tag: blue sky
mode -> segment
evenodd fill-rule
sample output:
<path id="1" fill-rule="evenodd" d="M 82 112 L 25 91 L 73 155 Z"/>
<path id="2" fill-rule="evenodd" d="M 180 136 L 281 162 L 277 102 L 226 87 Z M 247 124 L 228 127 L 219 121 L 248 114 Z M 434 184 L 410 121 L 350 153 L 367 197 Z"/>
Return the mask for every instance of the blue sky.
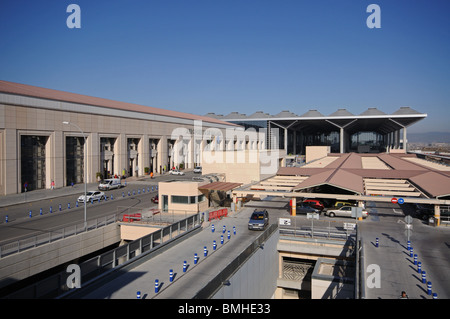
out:
<path id="1" fill-rule="evenodd" d="M 443 131 L 450 132 L 450 26 L 450 1 L 444 0 L 277 0 L 161 0 L 107 1 L 69 0 L 0 0 L 0 79 L 94 96 L 203 115 L 209 112 L 227 114 L 233 111 L 250 114 L 260 110 L 274 115 L 286 109 L 300 115 L 313 108 L 326 115 L 344 107 L 354 114 L 359 114 L 374 106 L 387 113 L 394 112 L 403 105 L 428 114 L 428 118 L 411 127 L 409 132 Z M 73 2 L 81 7 L 81 29 L 68 29 L 66 7 Z M 367 6 L 373 3 L 381 7 L 381 29 L 371 29 L 366 26 Z"/>

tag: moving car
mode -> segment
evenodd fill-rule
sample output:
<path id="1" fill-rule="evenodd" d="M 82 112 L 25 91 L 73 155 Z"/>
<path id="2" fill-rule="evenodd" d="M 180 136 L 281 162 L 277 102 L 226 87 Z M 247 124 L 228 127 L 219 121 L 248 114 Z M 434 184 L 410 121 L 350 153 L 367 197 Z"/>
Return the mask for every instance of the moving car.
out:
<path id="1" fill-rule="evenodd" d="M 202 167 L 198 166 L 194 168 L 193 172 L 196 173 L 202 173 Z"/>
<path id="2" fill-rule="evenodd" d="M 98 201 L 102 200 L 106 198 L 104 193 L 100 191 L 88 191 L 86 194 L 86 201 L 89 202 L 92 200 L 94 201 Z M 79 202 L 84 202 L 84 198 L 85 198 L 84 194 L 80 196 L 79 196 L 77 200 Z"/>
<path id="3" fill-rule="evenodd" d="M 172 169 L 174 170 L 170 170 L 169 173 L 169 174 L 174 175 L 185 175 L 185 173 L 177 169 Z"/>
<path id="4" fill-rule="evenodd" d="M 352 214 L 352 208 L 355 208 L 355 206 L 343 206 L 338 209 L 331 209 L 326 211 L 325 214 L 326 215 L 330 217 L 340 216 L 341 217 L 353 217 Z M 362 217 L 365 218 L 368 216 L 368 212 L 367 211 L 363 209 L 362 212 Z"/>
<path id="5" fill-rule="evenodd" d="M 159 202 L 159 196 L 157 193 L 155 196 L 151 198 L 151 201 L 156 204 L 160 203 Z"/>
<path id="6" fill-rule="evenodd" d="M 248 229 L 251 230 L 262 230 L 268 225 L 269 221 L 269 215 L 266 209 L 262 209 L 262 210 L 255 209 L 250 218 L 248 224 Z"/>
<path id="7" fill-rule="evenodd" d="M 99 190 L 108 190 L 121 188 L 123 185 L 121 184 L 121 180 L 118 178 L 112 178 L 110 179 L 106 179 L 101 182 L 98 187 Z"/>

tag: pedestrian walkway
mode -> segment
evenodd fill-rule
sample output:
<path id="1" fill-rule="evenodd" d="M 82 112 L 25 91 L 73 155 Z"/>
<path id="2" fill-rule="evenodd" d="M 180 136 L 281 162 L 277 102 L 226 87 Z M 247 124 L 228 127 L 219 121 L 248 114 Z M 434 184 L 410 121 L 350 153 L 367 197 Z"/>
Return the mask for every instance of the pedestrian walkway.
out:
<path id="1" fill-rule="evenodd" d="M 410 244 L 413 248 L 412 254 L 408 247 L 408 242 L 405 233 L 405 223 L 398 222 L 398 218 L 392 217 L 390 222 L 367 221 L 359 224 L 364 246 L 364 256 L 365 278 L 365 299 L 399 299 L 403 290 L 405 291 L 409 299 L 432 299 L 435 292 L 439 299 L 449 297 L 447 289 L 443 288 L 446 285 L 439 285 L 436 291 L 435 287 L 428 291 L 428 281 L 436 283 L 440 281 L 440 274 L 433 272 L 426 272 L 436 267 L 436 258 L 425 257 L 423 253 L 423 248 L 427 246 L 426 237 L 420 238 L 418 234 L 414 234 Z M 421 220 L 415 220 L 416 228 L 425 227 L 429 227 L 421 224 Z M 430 239 L 435 233 L 431 232 L 427 232 L 427 235 Z M 448 272 L 448 268 L 442 268 L 441 272 Z M 425 270 L 425 279 L 422 278 L 422 271 Z M 422 267 L 419 272 L 419 261 Z M 413 258 L 418 254 L 418 259 Z"/>

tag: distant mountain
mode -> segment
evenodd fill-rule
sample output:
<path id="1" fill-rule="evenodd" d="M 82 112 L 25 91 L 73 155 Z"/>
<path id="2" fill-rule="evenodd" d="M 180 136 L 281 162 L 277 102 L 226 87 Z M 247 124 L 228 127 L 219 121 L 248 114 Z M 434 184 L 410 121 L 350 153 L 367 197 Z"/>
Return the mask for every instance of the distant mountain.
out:
<path id="1" fill-rule="evenodd" d="M 450 143 L 450 132 L 429 132 L 425 133 L 408 133 L 407 135 L 408 143 Z"/>

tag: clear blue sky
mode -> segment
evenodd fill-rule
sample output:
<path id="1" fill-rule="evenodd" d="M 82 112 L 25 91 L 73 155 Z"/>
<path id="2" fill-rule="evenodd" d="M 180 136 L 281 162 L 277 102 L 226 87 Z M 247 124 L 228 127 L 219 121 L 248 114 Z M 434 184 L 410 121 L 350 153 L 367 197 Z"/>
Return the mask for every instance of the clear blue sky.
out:
<path id="1" fill-rule="evenodd" d="M 0 0 L 0 79 L 117 100 L 203 115 L 209 112 L 224 114 L 234 111 L 249 114 L 259 110 L 274 114 L 286 109 L 300 115 L 314 108 L 326 115 L 345 107 L 354 114 L 360 114 L 372 106 L 390 114 L 403 105 L 428 114 L 427 119 L 411 127 L 410 132 L 429 131 L 450 131 L 450 0 L 238 0 L 136 0 L 130 1 L 68 0 Z M 81 29 L 68 29 L 66 7 L 73 2 L 81 7 Z M 368 29 L 366 7 L 373 2 L 381 7 L 381 29 Z"/>

